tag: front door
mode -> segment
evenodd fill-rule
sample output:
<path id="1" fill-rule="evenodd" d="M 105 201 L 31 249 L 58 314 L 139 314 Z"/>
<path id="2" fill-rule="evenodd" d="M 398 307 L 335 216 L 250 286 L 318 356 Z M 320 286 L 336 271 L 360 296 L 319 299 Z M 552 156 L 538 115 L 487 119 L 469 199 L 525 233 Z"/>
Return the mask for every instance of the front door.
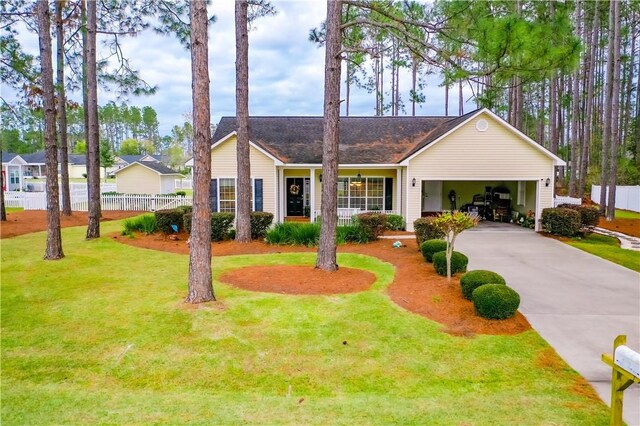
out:
<path id="1" fill-rule="evenodd" d="M 286 216 L 303 216 L 304 214 L 303 204 L 304 196 L 304 178 L 286 178 L 286 199 L 287 203 Z"/>
<path id="2" fill-rule="evenodd" d="M 442 181 L 422 181 L 422 212 L 438 212 L 442 211 Z"/>

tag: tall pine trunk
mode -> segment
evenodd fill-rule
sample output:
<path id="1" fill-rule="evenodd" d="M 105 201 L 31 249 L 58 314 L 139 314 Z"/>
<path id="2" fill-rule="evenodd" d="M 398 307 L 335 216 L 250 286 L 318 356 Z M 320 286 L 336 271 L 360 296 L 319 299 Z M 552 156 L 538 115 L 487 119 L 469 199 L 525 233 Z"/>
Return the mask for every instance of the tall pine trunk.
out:
<path id="1" fill-rule="evenodd" d="M 336 251 L 337 203 L 337 195 L 339 132 L 341 60 L 340 56 L 341 42 L 341 22 L 342 2 L 338 0 L 327 0 L 327 7 L 325 55 L 324 113 L 323 132 L 323 178 L 321 200 L 321 227 L 316 268 L 327 271 L 334 271 L 338 269 Z"/>
<path id="2" fill-rule="evenodd" d="M 248 99 L 249 95 L 248 58 L 248 0 L 236 0 L 235 5 L 236 60 L 236 107 L 237 131 L 237 177 L 236 224 L 236 241 L 242 243 L 251 242 L 251 227 L 250 223 L 251 199 L 250 156 L 249 133 L 249 106 Z"/>
<path id="3" fill-rule="evenodd" d="M 51 15 L 47 0 L 39 0 L 36 8 L 41 68 L 42 96 L 43 100 L 45 152 L 47 213 L 47 236 L 44 260 L 56 260 L 64 257 L 61 235 L 58 178 L 57 170 L 58 170 L 56 128 L 55 91 L 53 81 L 52 44 L 50 31 Z"/>
<path id="4" fill-rule="evenodd" d="M 210 202 L 211 160 L 210 97 L 209 93 L 210 86 L 208 64 L 208 53 L 207 12 L 205 0 L 198 0 L 190 2 L 191 53 L 194 149 L 194 164 L 193 179 L 194 183 L 192 227 L 190 242 L 190 254 L 188 292 L 185 302 L 190 303 L 200 303 L 215 300 L 212 284 L 211 261 L 211 209 Z"/>
<path id="5" fill-rule="evenodd" d="M 87 43 L 85 47 L 87 62 L 87 96 L 88 108 L 85 112 L 88 124 L 87 137 L 87 165 L 88 209 L 88 223 L 86 235 L 87 240 L 100 237 L 100 218 L 101 214 L 100 197 L 100 170 L 98 106 L 97 93 L 97 62 L 96 53 L 97 31 L 97 3 L 90 0 L 87 4 Z"/>
<path id="6" fill-rule="evenodd" d="M 5 185 L 5 181 L 4 174 L 0 172 L 0 221 L 7 221 L 6 209 L 4 196 L 5 191 L 4 189 Z M 2 140 L 0 140 L 0 158 L 2 158 L 2 151 L 3 153 L 2 144 Z"/>
<path id="7" fill-rule="evenodd" d="M 56 0 L 56 33 L 57 55 L 57 89 L 58 95 L 57 112 L 58 124 L 59 148 L 59 153 L 61 176 L 61 184 L 62 214 L 66 216 L 71 216 L 71 207 L 69 177 L 68 156 L 67 124 L 66 107 L 66 99 L 64 73 L 64 31 L 62 14 L 62 10 L 64 6 L 64 1 Z"/>
<path id="8" fill-rule="evenodd" d="M 585 63 L 587 67 L 586 72 L 587 77 L 585 82 L 587 89 L 583 132 L 584 136 L 583 145 L 583 149 L 581 155 L 579 184 L 578 185 L 578 196 L 582 198 L 584 192 L 590 159 L 591 144 L 593 133 L 593 113 L 595 101 L 594 97 L 595 75 L 596 67 L 597 43 L 599 31 L 599 0 L 596 0 L 594 4 L 594 15 L 592 24 L 590 27 L 590 42 L 589 46 L 588 59 Z"/>
<path id="9" fill-rule="evenodd" d="M 609 183 L 609 161 L 616 161 L 615 158 L 610 158 L 613 133 L 612 135 L 613 110 L 612 112 L 614 69 L 614 64 L 615 58 L 614 54 L 615 26 L 615 2 L 610 0 L 609 19 L 609 32 L 608 53 L 606 65 L 606 71 L 605 96 L 603 103 L 603 131 L 601 151 L 601 175 L 600 210 L 600 214 L 604 216 L 606 212 L 607 202 L 607 186 Z"/>
<path id="10" fill-rule="evenodd" d="M 576 185 L 578 162 L 579 130 L 580 90 L 580 69 L 578 66 L 574 73 L 572 83 L 572 106 L 570 130 L 571 131 L 570 144 L 570 168 L 569 191 L 569 195 L 574 198 L 577 194 Z M 576 0 L 576 7 L 575 21 L 577 25 L 576 33 L 578 37 L 583 38 L 582 29 L 581 4 L 580 0 Z"/>
<path id="11" fill-rule="evenodd" d="M 621 45 L 620 2 L 612 1 L 610 11 L 613 15 L 614 34 L 613 47 L 613 58 L 611 84 L 611 130 L 610 157 L 609 186 L 609 190 L 606 213 L 606 220 L 611 221 L 615 219 L 615 205 L 617 177 L 618 150 L 620 138 L 620 98 L 621 84 L 620 80 L 621 62 Z"/>

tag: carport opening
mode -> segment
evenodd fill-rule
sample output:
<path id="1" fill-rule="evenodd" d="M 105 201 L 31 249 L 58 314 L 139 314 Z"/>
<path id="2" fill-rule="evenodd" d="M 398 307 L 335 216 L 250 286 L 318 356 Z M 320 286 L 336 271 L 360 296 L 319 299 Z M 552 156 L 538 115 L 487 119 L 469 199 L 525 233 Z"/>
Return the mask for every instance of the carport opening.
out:
<path id="1" fill-rule="evenodd" d="M 483 220 L 506 223 L 520 223 L 529 219 L 533 222 L 536 206 L 536 181 L 432 181 L 424 180 L 421 185 L 422 203 L 422 217 L 431 216 L 443 211 L 458 210 L 476 215 Z"/>

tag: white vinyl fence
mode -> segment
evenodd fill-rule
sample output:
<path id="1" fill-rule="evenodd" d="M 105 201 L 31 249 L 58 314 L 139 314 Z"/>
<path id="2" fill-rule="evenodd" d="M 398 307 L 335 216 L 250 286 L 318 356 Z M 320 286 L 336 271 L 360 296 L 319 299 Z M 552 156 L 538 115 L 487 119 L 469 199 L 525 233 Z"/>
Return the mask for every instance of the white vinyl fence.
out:
<path id="1" fill-rule="evenodd" d="M 640 186 L 616 186 L 615 208 L 620 209 L 629 210 L 631 211 L 640 212 Z M 600 185 L 592 185 L 591 194 L 591 200 L 596 203 L 600 203 L 600 197 L 601 189 Z M 608 195 L 608 187 L 607 189 L 607 197 Z"/>
<path id="2" fill-rule="evenodd" d="M 566 196 L 556 196 L 554 199 L 554 207 L 556 207 L 559 205 L 564 204 L 581 205 L 583 201 L 579 198 L 575 198 Z"/>
<path id="3" fill-rule="evenodd" d="M 192 198 L 179 196 L 149 195 L 127 194 L 101 194 L 101 201 L 102 210 L 147 211 L 175 208 L 175 207 L 192 205 Z M 7 207 L 22 207 L 26 210 L 47 210 L 46 197 L 46 193 L 42 192 L 5 192 L 5 202 Z M 71 192 L 71 206 L 73 211 L 88 211 L 88 198 L 86 193 L 76 194 Z"/>

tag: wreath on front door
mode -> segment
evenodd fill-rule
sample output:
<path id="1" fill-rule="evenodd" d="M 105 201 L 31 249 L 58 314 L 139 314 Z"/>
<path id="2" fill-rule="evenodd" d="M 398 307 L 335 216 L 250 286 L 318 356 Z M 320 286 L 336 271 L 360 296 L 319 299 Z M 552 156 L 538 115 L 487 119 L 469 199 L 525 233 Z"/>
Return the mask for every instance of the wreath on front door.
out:
<path id="1" fill-rule="evenodd" d="M 292 184 L 289 189 L 290 194 L 295 195 L 299 195 L 300 191 L 300 186 L 295 184 Z"/>

